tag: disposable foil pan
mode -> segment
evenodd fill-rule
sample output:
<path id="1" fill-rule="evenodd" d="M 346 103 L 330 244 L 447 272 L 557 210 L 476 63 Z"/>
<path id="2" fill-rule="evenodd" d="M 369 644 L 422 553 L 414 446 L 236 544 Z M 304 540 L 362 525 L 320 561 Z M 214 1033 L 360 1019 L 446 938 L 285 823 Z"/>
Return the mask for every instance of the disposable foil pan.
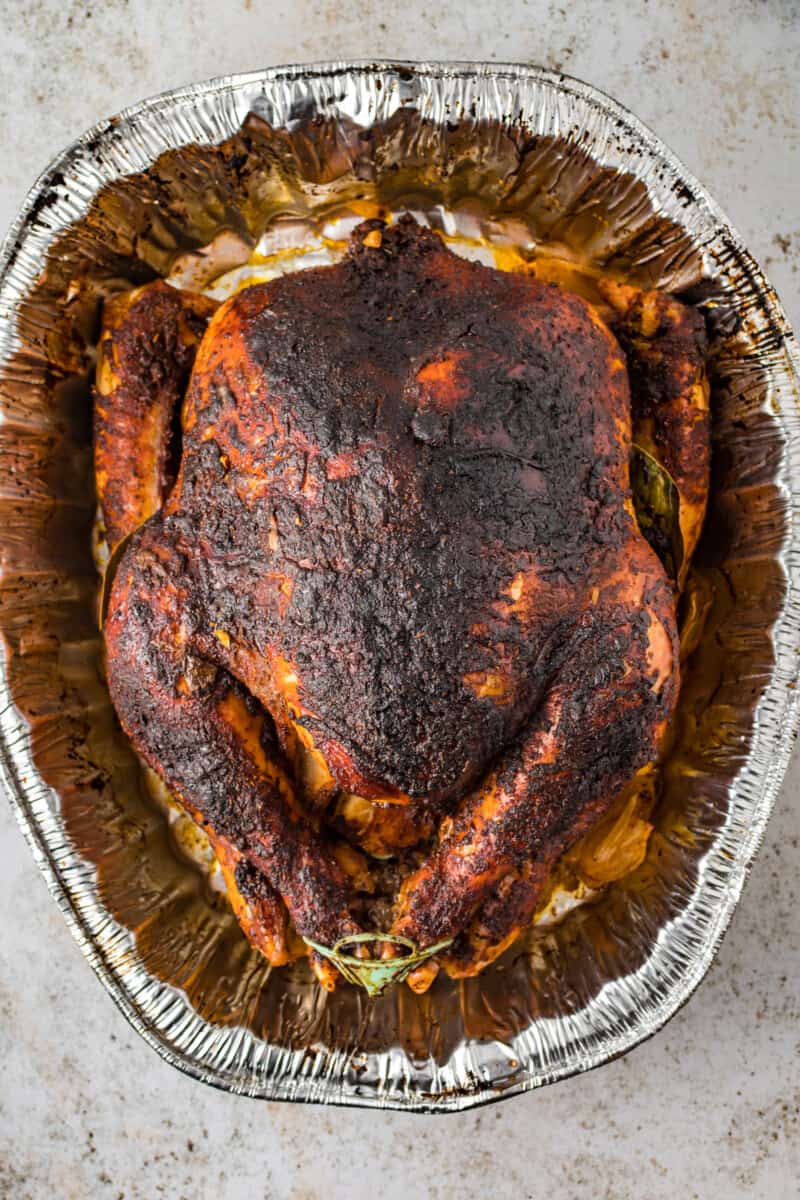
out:
<path id="1" fill-rule="evenodd" d="M 0 753 L 5 788 L 49 888 L 97 975 L 138 1032 L 170 1062 L 198 1079 L 250 1096 L 434 1111 L 462 1109 L 529 1089 L 609 1061 L 657 1030 L 689 996 L 706 972 L 733 911 L 782 779 L 798 717 L 798 503 L 800 472 L 797 348 L 776 296 L 717 205 L 655 136 L 620 106 L 586 85 L 543 70 L 504 65 L 339 63 L 254 72 L 168 92 L 94 128 L 56 159 L 32 189 L 2 248 L 0 298 L 0 619 L 4 652 Z M 712 338 L 713 484 L 707 527 L 695 568 L 713 583 L 714 601 L 702 641 L 687 666 L 648 857 L 640 869 L 558 924 L 535 931 L 478 978 L 458 984 L 442 977 L 423 998 L 400 986 L 375 1002 L 350 986 L 326 996 L 302 964 L 273 973 L 244 940 L 226 904 L 176 848 L 163 815 L 149 800 L 138 765 L 114 721 L 104 683 L 90 540 L 93 517 L 90 380 L 101 300 L 110 291 L 204 261 L 206 246 L 234 259 L 277 218 L 310 220 L 347 198 L 377 195 L 391 207 L 448 211 L 473 220 L 485 235 L 512 224 L 542 250 L 555 246 L 642 283 L 680 293 L 705 309 Z"/>

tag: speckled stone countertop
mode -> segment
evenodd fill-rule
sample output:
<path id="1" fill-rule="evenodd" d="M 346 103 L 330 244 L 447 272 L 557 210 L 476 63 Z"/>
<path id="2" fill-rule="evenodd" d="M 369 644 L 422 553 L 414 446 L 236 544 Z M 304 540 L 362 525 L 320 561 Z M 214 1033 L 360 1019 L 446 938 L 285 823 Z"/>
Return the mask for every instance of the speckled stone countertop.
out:
<path id="1" fill-rule="evenodd" d="M 255 1103 L 206 1089 L 167 1067 L 133 1032 L 97 983 L 47 893 L 7 807 L 0 799 L 0 1199 L 235 1200 L 355 1200 L 479 1196 L 557 1200 L 734 1200 L 749 1197 L 789 1200 L 800 1195 L 800 1138 L 798 857 L 800 756 L 796 754 L 759 858 L 717 962 L 689 1005 L 653 1040 L 591 1075 L 467 1115 L 433 1118 Z M 287 62 L 374 56 L 517 60 L 563 69 L 608 91 L 653 127 L 715 195 L 775 284 L 795 325 L 800 324 L 800 3 L 796 0 L 731 0 L 717 7 L 694 0 L 580 0 L 450 4 L 285 0 L 0 0 L 0 226 L 6 227 L 28 188 L 50 157 L 93 122 L 153 92 L 225 72 Z"/>

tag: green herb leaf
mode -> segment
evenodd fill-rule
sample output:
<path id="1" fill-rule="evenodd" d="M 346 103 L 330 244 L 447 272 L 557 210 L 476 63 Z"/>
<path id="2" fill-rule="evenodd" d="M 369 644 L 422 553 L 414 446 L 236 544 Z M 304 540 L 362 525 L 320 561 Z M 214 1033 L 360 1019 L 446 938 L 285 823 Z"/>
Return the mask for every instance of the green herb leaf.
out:
<path id="1" fill-rule="evenodd" d="M 674 480 L 667 470 L 644 448 L 635 443 L 631 447 L 630 472 L 631 487 L 636 515 L 642 533 L 659 557 L 668 573 L 674 581 L 678 582 L 684 558 L 684 547 L 680 524 L 680 496 Z"/>
<path id="2" fill-rule="evenodd" d="M 392 983 L 402 982 L 414 968 L 451 944 L 453 939 L 445 939 L 419 952 L 411 939 L 399 935 L 382 933 L 358 933 L 342 937 L 330 948 L 304 937 L 307 945 L 334 964 L 345 979 L 352 984 L 363 987 L 370 997 L 378 997 Z M 373 942 L 387 942 L 408 948 L 409 954 L 386 959 L 363 959 L 344 953 L 342 947 Z"/>

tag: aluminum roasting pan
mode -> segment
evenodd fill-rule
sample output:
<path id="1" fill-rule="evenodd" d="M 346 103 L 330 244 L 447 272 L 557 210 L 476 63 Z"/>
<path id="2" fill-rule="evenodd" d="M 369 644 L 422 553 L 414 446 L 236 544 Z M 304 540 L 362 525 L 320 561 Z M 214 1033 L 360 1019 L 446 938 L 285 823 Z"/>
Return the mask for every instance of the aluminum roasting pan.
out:
<path id="1" fill-rule="evenodd" d="M 335 63 L 231 76 L 161 95 L 95 127 L 54 161 L 32 189 L 3 246 L 0 294 L 0 554 L 0 614 L 4 653 L 0 754 L 3 780 L 32 852 L 70 928 L 100 979 L 135 1028 L 168 1061 L 198 1079 L 251 1096 L 432 1111 L 462 1109 L 529 1089 L 607 1062 L 657 1030 L 689 996 L 706 972 L 733 911 L 782 780 L 798 718 L 798 499 L 800 488 L 797 348 L 775 294 L 714 201 L 655 136 L 623 108 L 589 86 L 547 71 L 510 65 Z M 224 229 L 251 243 L 274 216 L 307 218 L 351 195 L 376 193 L 396 207 L 444 206 L 470 216 L 489 235 L 510 220 L 546 249 L 553 243 L 644 282 L 682 292 L 707 312 L 713 343 L 714 475 L 711 507 L 697 568 L 715 594 L 703 641 L 688 663 L 648 859 L 635 873 L 560 924 L 533 934 L 479 978 L 460 985 L 440 979 L 426 998 L 399 987 L 377 1002 L 347 987 L 327 998 L 302 966 L 273 973 L 249 950 L 232 917 L 195 868 L 181 860 L 112 716 L 104 685 L 95 615 L 96 585 L 89 548 L 94 502 L 91 478 L 89 378 L 99 302 L 108 291 L 164 273 Z"/>

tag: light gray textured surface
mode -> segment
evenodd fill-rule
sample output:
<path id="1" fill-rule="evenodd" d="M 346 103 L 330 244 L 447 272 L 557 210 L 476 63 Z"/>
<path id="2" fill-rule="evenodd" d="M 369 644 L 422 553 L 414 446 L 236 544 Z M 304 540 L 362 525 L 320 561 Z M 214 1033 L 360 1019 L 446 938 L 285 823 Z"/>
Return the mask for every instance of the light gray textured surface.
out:
<path id="1" fill-rule="evenodd" d="M 0 805 L 0 1049 L 5 1067 L 0 1084 L 0 1197 L 146 1199 L 161 1196 L 306 1200 L 310 1197 L 447 1197 L 457 1194 L 599 1200 L 766 1197 L 782 1200 L 800 1195 L 799 944 L 797 905 L 800 757 L 796 755 L 759 859 L 717 963 L 689 1006 L 654 1040 L 594 1074 L 472 1115 L 430 1118 L 257 1104 L 204 1089 L 170 1070 L 133 1034 L 94 979 L 47 894 L 7 808 Z M 348 56 L 487 58 L 538 62 L 585 78 L 610 92 L 656 129 L 716 196 L 772 278 L 795 324 L 800 324 L 800 73 L 800 6 L 792 0 L 738 0 L 709 12 L 699 3 L 597 2 L 466 4 L 443 15 L 435 5 L 335 4 L 134 0 L 78 4 L 60 0 L 0 1 L 0 225 L 7 225 L 28 186 L 49 157 L 92 122 L 150 93 L 209 75 L 276 63 Z"/>

